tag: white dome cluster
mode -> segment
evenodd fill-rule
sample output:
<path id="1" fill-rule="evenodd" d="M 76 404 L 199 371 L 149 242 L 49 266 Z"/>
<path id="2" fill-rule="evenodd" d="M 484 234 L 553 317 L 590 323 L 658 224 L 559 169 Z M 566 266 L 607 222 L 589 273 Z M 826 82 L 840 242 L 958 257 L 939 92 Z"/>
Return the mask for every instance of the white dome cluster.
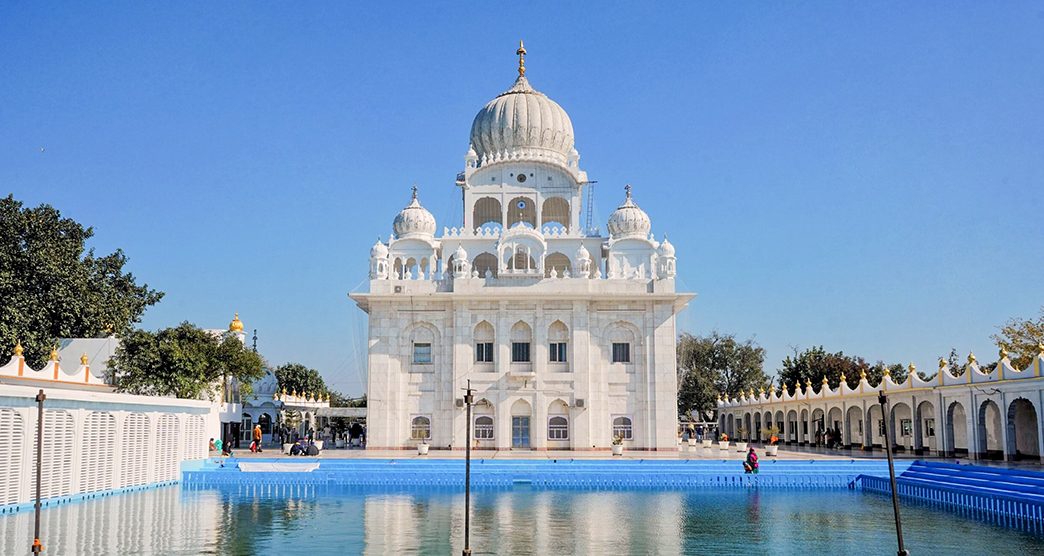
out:
<path id="1" fill-rule="evenodd" d="M 626 194 L 626 201 L 616 209 L 608 220 L 608 229 L 613 239 L 634 238 L 648 238 L 651 228 L 651 221 L 647 214 L 633 202 L 631 195 L 631 185 L 625 186 Z"/>
<path id="2" fill-rule="evenodd" d="M 419 235 L 430 236 L 434 235 L 436 228 L 436 222 L 434 216 L 420 204 L 417 195 L 417 190 L 414 186 L 412 200 L 396 217 L 393 222 L 393 229 L 397 238 Z"/>
<path id="3" fill-rule="evenodd" d="M 266 370 L 266 374 L 260 379 L 252 384 L 252 389 L 255 396 L 263 397 L 273 396 L 276 392 L 278 387 L 278 381 L 274 374 L 270 370 Z"/>
<path id="4" fill-rule="evenodd" d="M 520 75 L 512 87 L 489 102 L 477 114 L 471 127 L 471 144 L 477 157 L 485 164 L 489 161 L 516 158 L 547 158 L 566 163 L 575 154 L 573 125 L 563 108 L 545 95 L 533 89 L 524 75 Z"/>

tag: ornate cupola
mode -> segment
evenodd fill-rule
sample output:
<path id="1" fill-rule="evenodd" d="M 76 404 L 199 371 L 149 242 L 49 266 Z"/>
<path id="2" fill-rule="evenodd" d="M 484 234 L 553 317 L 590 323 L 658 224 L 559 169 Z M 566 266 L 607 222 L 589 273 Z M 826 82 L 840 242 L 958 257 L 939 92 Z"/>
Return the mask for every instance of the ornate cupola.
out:
<path id="1" fill-rule="evenodd" d="M 464 249 L 462 245 L 459 244 L 453 255 L 452 266 L 452 270 L 454 278 L 465 278 L 469 277 L 470 271 L 470 264 L 466 250 Z"/>
<path id="2" fill-rule="evenodd" d="M 434 235 L 436 228 L 436 222 L 434 216 L 419 203 L 416 185 L 412 189 L 412 200 L 396 217 L 393 222 L 393 229 L 397 239 L 420 236 L 430 239 Z"/>
<path id="3" fill-rule="evenodd" d="M 388 267 L 388 259 L 389 251 L 387 246 L 378 237 L 370 252 L 371 263 L 370 270 L 370 279 L 387 279 L 389 270 Z"/>
<path id="4" fill-rule="evenodd" d="M 471 144 L 481 166 L 507 160 L 545 160 L 567 166 L 576 164 L 578 157 L 574 148 L 574 134 L 570 118 L 561 106 L 532 87 L 525 76 L 525 59 L 526 51 L 520 40 L 520 47 L 516 53 L 519 57 L 518 76 L 513 86 L 489 102 L 476 115 L 471 128 Z"/>
<path id="5" fill-rule="evenodd" d="M 574 272 L 577 277 L 584 278 L 589 278 L 591 273 L 592 260 L 589 252 L 581 242 L 576 254 L 576 262 Z"/>
<path id="6" fill-rule="evenodd" d="M 668 240 L 666 233 L 657 251 L 658 259 L 658 263 L 657 267 L 660 278 L 672 278 L 676 276 L 676 265 L 675 248 Z"/>
<path id="7" fill-rule="evenodd" d="M 234 319 L 230 323 L 228 331 L 235 333 L 242 333 L 244 329 L 244 325 L 238 316 L 238 312 L 234 313 Z"/>
<path id="8" fill-rule="evenodd" d="M 612 239 L 616 240 L 628 238 L 635 238 L 648 239 L 651 226 L 651 222 L 647 214 L 633 202 L 631 194 L 631 185 L 625 186 L 626 196 L 625 202 L 616 209 L 610 217 L 608 223 L 608 229 Z"/>

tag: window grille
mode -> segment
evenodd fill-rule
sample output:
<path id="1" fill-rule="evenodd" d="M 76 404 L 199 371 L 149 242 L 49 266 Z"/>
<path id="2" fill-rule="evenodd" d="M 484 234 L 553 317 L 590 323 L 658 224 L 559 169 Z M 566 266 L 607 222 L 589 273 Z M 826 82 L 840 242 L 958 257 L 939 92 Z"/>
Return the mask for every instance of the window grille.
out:
<path id="1" fill-rule="evenodd" d="M 530 362 L 530 342 L 512 342 L 512 362 L 519 363 L 525 363 Z"/>
<path id="2" fill-rule="evenodd" d="M 568 427 L 568 421 L 566 417 L 562 416 L 553 416 L 549 418 L 548 427 L 548 440 L 569 440 Z"/>
<path id="3" fill-rule="evenodd" d="M 612 343 L 612 363 L 630 363 L 631 360 L 630 355 L 630 343 Z"/>
<path id="4" fill-rule="evenodd" d="M 125 418 L 123 436 L 123 448 L 121 454 L 121 472 L 119 486 L 124 487 L 142 485 L 147 484 L 147 464 L 150 445 L 149 440 L 149 419 L 144 413 L 130 413 Z"/>
<path id="5" fill-rule="evenodd" d="M 475 349 L 476 357 L 476 362 L 483 363 L 491 363 L 494 361 L 493 356 L 493 342 L 478 342 Z"/>
<path id="6" fill-rule="evenodd" d="M 412 419 L 411 432 L 411 438 L 414 440 L 426 440 L 431 438 L 431 425 L 430 418 L 423 416 L 417 416 Z"/>
<path id="7" fill-rule="evenodd" d="M 619 437 L 625 440 L 632 440 L 632 421 L 630 417 L 626 416 L 618 416 L 613 419 L 612 428 L 614 438 Z"/>
<path id="8" fill-rule="evenodd" d="M 22 481 L 22 460 L 24 437 L 24 427 L 22 415 L 11 409 L 0 409 L 0 454 L 4 454 L 4 457 L 0 457 L 0 506 L 19 502 L 19 492 Z"/>
<path id="9" fill-rule="evenodd" d="M 552 342 L 549 347 L 550 359 L 551 362 L 557 362 L 562 363 L 567 362 L 567 344 L 564 342 Z"/>
<path id="10" fill-rule="evenodd" d="M 80 491 L 86 493 L 113 489 L 114 452 L 111 444 L 117 440 L 115 430 L 115 417 L 109 412 L 95 412 L 89 413 L 84 423 L 82 437 L 82 445 L 80 473 Z"/>
<path id="11" fill-rule="evenodd" d="M 430 343 L 414 343 L 413 348 L 413 364 L 431 364 L 432 360 L 432 347 Z"/>
<path id="12" fill-rule="evenodd" d="M 490 416 L 477 416 L 475 420 L 474 433 L 475 440 L 494 440 L 494 419 Z"/>

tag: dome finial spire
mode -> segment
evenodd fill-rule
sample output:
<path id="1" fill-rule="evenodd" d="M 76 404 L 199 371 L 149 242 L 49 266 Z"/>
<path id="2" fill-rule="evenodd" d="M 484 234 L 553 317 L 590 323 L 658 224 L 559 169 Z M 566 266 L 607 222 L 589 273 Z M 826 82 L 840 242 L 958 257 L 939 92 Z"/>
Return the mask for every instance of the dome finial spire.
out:
<path id="1" fill-rule="evenodd" d="M 631 199 L 631 193 L 632 187 L 630 184 L 626 184 L 624 190 L 625 188 L 626 197 L 627 199 Z"/>
<path id="2" fill-rule="evenodd" d="M 415 183 L 411 188 L 412 196 L 412 200 L 416 200 L 418 196 L 417 194 L 418 190 L 418 188 Z"/>
<path id="3" fill-rule="evenodd" d="M 520 77 L 525 77 L 525 65 L 524 58 L 527 53 L 522 40 L 520 39 L 519 47 L 516 53 L 519 57 L 519 63 L 518 72 Z"/>

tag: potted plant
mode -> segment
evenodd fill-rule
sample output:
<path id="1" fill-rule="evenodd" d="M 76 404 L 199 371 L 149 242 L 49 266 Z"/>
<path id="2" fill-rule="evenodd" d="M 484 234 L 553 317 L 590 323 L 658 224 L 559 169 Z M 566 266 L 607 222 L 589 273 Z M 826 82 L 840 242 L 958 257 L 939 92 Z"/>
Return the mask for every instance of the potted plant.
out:
<path id="1" fill-rule="evenodd" d="M 688 446 L 692 447 L 696 446 L 697 441 L 695 427 L 690 423 L 688 426 L 688 431 L 689 435 L 688 440 Z"/>
<path id="2" fill-rule="evenodd" d="M 612 455 L 617 456 L 622 455 L 623 451 L 623 439 L 621 435 L 616 435 L 613 439 L 611 445 Z"/>
<path id="3" fill-rule="evenodd" d="M 719 437 L 719 441 L 718 443 L 719 449 L 723 451 L 728 450 L 729 446 L 729 438 L 727 434 L 723 433 Z"/>
<path id="4" fill-rule="evenodd" d="M 740 439 L 746 438 L 747 432 L 745 428 L 741 426 L 737 430 L 737 436 L 736 447 L 738 452 L 746 452 L 748 443 L 745 441 L 741 441 Z"/>
<path id="5" fill-rule="evenodd" d="M 779 439 L 778 435 L 780 431 L 776 426 L 771 426 L 766 430 L 769 436 L 766 448 L 766 456 L 777 456 L 779 447 Z"/>
<path id="6" fill-rule="evenodd" d="M 426 439 L 421 439 L 417 446 L 418 455 L 427 455 L 429 450 L 429 445 Z"/>

